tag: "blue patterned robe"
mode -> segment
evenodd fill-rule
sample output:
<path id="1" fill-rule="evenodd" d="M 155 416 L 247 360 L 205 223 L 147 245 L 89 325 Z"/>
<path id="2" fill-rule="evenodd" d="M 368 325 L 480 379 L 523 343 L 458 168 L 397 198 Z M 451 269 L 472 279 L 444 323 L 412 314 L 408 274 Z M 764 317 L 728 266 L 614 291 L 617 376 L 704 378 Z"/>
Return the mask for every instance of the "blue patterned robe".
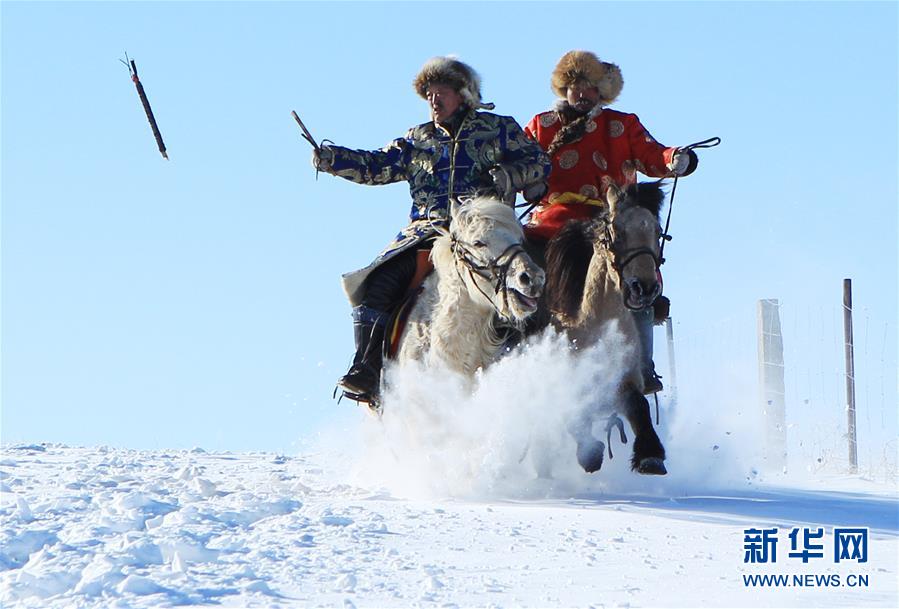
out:
<path id="1" fill-rule="evenodd" d="M 370 265 L 342 276 L 343 286 L 352 306 L 358 305 L 362 297 L 362 284 L 370 272 L 384 261 L 407 249 L 435 235 L 434 225 L 447 227 L 450 198 L 466 197 L 491 192 L 492 181 L 487 170 L 501 163 L 509 172 L 518 191 L 529 184 L 547 179 L 550 168 L 549 160 L 538 144 L 525 136 L 523 130 L 513 118 L 485 112 L 469 111 L 460 124 L 454 137 L 432 121 L 412 128 L 401 138 L 376 151 L 353 150 L 333 145 L 334 159 L 328 172 L 360 184 L 380 185 L 403 181 L 408 181 L 412 200 L 410 222 Z"/>

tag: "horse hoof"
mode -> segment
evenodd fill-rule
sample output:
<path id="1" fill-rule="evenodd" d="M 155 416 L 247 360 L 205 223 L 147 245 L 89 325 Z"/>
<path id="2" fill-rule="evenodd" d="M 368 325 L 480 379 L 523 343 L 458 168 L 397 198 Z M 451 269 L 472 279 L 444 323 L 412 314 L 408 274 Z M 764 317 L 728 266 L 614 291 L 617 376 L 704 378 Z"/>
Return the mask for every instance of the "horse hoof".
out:
<path id="1" fill-rule="evenodd" d="M 599 470 L 602 466 L 605 449 L 604 443 L 600 441 L 592 441 L 584 443 L 578 443 L 576 455 L 578 462 L 587 473 L 593 473 Z"/>
<path id="2" fill-rule="evenodd" d="M 657 457 L 648 457 L 640 460 L 635 470 L 637 473 L 647 475 L 666 475 L 667 471 L 662 459 Z"/>

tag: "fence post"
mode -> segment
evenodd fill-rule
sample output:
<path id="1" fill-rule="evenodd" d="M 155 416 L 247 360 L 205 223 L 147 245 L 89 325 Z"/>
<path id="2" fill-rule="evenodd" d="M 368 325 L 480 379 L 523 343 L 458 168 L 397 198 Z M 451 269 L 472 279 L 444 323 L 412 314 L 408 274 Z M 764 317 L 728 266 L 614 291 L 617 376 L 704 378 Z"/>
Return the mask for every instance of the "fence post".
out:
<path id="1" fill-rule="evenodd" d="M 666 317 L 666 330 L 668 353 L 668 358 L 670 378 L 670 399 L 673 408 L 677 403 L 677 382 L 675 360 L 675 355 L 673 333 L 673 323 L 671 317 Z"/>
<path id="2" fill-rule="evenodd" d="M 759 301 L 758 312 L 758 340 L 759 380 L 766 431 L 765 452 L 765 460 L 771 470 L 782 470 L 786 468 L 787 462 L 785 411 L 785 393 L 783 347 L 783 340 L 779 315 L 779 303 L 777 299 L 764 299 Z"/>
<path id="3" fill-rule="evenodd" d="M 850 472 L 854 474 L 858 472 L 856 422 L 855 385 L 854 364 L 854 343 L 852 319 L 852 304 L 851 279 L 845 278 L 843 282 L 843 306 L 846 384 L 847 406 L 847 430 Z"/>

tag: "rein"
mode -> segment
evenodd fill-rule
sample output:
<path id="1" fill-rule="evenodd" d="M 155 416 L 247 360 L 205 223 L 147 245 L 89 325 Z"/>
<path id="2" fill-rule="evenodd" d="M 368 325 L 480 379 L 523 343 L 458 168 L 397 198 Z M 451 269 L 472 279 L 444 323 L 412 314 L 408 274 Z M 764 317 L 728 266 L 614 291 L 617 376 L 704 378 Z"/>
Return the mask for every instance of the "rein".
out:
<path id="1" fill-rule="evenodd" d="M 492 299 L 480 286 L 474 277 L 476 275 L 493 283 L 495 294 L 501 293 L 504 307 L 508 307 L 508 290 L 506 278 L 512 263 L 518 256 L 523 255 L 525 251 L 521 243 L 514 243 L 509 246 L 496 258 L 484 262 L 472 250 L 473 246 L 460 240 L 453 234 L 451 240 L 451 250 L 455 257 L 457 274 L 462 279 L 459 263 L 465 266 L 475 287 L 487 300 L 502 319 L 503 315 Z"/>
<path id="2" fill-rule="evenodd" d="M 539 201 L 532 203 L 527 203 L 527 202 L 520 204 L 515 205 L 514 208 L 517 209 L 524 207 L 526 207 L 525 211 L 521 213 L 518 217 L 519 222 L 529 213 L 536 207 L 541 203 Z"/>

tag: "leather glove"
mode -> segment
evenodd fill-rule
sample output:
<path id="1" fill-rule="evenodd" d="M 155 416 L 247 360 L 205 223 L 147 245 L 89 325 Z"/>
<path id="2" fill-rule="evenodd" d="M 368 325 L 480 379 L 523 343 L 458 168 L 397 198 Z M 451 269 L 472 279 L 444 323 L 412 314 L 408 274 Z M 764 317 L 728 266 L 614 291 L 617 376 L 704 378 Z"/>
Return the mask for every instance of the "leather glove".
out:
<path id="1" fill-rule="evenodd" d="M 686 150 L 682 149 L 676 151 L 672 158 L 671 162 L 668 164 L 668 168 L 674 175 L 679 177 L 688 175 L 694 171 L 698 164 L 698 156 L 691 150 Z"/>
<path id="2" fill-rule="evenodd" d="M 324 145 L 319 148 L 313 150 L 312 159 L 312 166 L 318 171 L 329 172 L 334 160 L 334 152 L 328 146 Z"/>
<path id="3" fill-rule="evenodd" d="M 498 165 L 488 170 L 497 193 L 501 200 L 505 202 L 514 202 L 515 196 L 515 191 L 512 184 L 512 179 L 507 170 L 500 165 Z"/>

